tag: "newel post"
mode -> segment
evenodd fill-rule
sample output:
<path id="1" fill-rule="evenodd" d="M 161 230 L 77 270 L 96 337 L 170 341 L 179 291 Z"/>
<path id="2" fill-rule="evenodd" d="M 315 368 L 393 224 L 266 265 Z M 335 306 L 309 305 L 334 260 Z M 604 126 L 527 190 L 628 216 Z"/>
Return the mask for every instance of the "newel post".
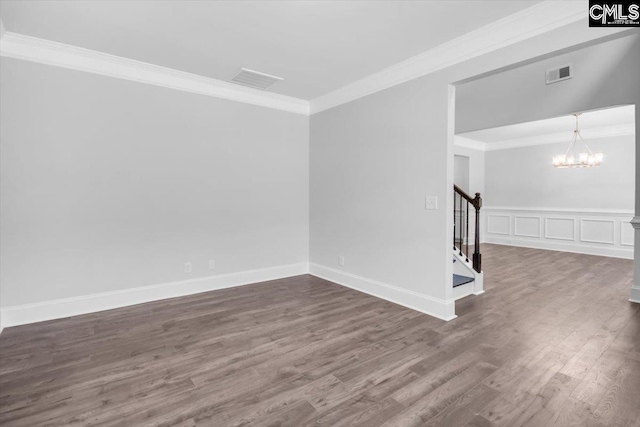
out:
<path id="1" fill-rule="evenodd" d="M 475 209 L 475 232 L 474 251 L 472 259 L 473 267 L 477 272 L 481 272 L 481 264 L 480 241 L 480 210 L 482 206 L 482 199 L 479 193 L 475 193 L 475 197 L 473 200 L 473 205 Z"/>

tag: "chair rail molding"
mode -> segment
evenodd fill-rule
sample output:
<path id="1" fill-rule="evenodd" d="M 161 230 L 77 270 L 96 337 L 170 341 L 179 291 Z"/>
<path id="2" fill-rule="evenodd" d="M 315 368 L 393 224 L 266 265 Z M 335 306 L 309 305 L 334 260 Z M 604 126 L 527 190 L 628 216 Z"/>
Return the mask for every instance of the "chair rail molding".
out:
<path id="1" fill-rule="evenodd" d="M 632 210 L 577 209 L 533 207 L 496 207 L 483 207 L 485 224 L 482 242 L 552 250 L 633 259 L 634 253 L 634 227 L 640 227 L 640 216 L 635 224 L 632 220 L 634 214 Z"/>

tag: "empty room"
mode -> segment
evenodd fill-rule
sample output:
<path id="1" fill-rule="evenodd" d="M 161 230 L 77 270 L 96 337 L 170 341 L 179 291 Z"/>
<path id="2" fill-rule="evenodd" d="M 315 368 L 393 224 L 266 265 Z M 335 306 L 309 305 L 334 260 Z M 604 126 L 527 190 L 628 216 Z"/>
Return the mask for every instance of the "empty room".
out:
<path id="1" fill-rule="evenodd" d="M 177 426 L 181 427 L 426 426 L 602 426 L 640 427 L 640 177 L 637 125 L 640 121 L 640 8 L 638 1 L 412 1 L 0 0 L 0 426 Z"/>

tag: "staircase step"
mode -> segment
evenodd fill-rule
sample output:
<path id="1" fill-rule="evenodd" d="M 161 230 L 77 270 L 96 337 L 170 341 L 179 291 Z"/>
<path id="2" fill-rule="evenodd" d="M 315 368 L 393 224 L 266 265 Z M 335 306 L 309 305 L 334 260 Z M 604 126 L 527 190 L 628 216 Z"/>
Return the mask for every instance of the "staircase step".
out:
<path id="1" fill-rule="evenodd" d="M 453 274 L 453 287 L 455 287 L 463 285 L 474 281 L 474 278 L 455 274 Z"/>

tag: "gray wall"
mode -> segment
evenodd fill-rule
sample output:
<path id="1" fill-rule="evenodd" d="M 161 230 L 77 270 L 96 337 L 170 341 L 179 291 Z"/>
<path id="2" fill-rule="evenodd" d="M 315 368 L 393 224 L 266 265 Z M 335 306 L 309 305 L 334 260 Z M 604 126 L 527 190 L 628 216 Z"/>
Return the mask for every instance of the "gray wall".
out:
<path id="1" fill-rule="evenodd" d="M 310 120 L 301 116 L 131 82 L 3 59 L 2 66 L 2 185 L 2 218 L 1 277 L 4 306 L 89 294 L 207 275 L 206 261 L 214 257 L 219 265 L 215 274 L 307 261 L 308 183 L 311 188 L 311 261 L 335 267 L 338 253 L 346 257 L 344 270 L 428 296 L 451 300 L 450 244 L 452 237 L 453 134 L 450 84 L 596 37 L 585 21 L 577 23 L 314 115 Z M 629 51 L 618 57 L 597 60 L 611 67 L 627 67 L 622 77 L 636 77 L 637 52 Z M 605 102 L 628 99 L 630 82 L 620 78 Z M 602 104 L 596 93 L 583 94 L 585 87 L 575 86 L 571 93 L 578 101 L 594 98 L 592 104 Z M 439 210 L 424 211 L 425 195 L 439 196 Z M 561 114 L 588 108 L 580 104 L 555 108 Z M 193 261 L 195 273 L 186 277 L 182 271 L 182 262 Z M 519 122 L 542 118 L 525 114 L 539 111 L 525 106 Z M 307 180 L 309 128 L 311 132 L 311 178 Z M 535 90 L 540 77 L 537 73 L 525 85 Z"/>
<path id="2" fill-rule="evenodd" d="M 367 278 L 398 286 L 407 290 L 445 299 L 445 259 L 451 254 L 446 251 L 444 225 L 449 217 L 445 192 L 448 171 L 447 124 L 448 89 L 443 73 L 427 76 L 316 114 L 311 117 L 311 243 L 310 262 L 338 269 L 338 255 L 345 256 L 344 271 Z M 427 211 L 424 207 L 426 195 L 439 197 L 440 209 Z M 444 126 L 432 126 L 441 122 Z"/>
<path id="3" fill-rule="evenodd" d="M 529 207 L 589 209 L 634 210 L 635 188 L 635 135 L 587 140 L 593 152 L 603 152 L 605 156 L 604 162 L 599 167 L 580 169 L 555 169 L 550 162 L 552 157 L 566 150 L 567 144 L 550 144 L 491 151 L 485 152 L 486 170 L 486 184 L 485 205 L 493 207 Z"/>
<path id="4" fill-rule="evenodd" d="M 1 65 L 1 259 L 2 306 L 12 306 L 212 275 L 308 261 L 308 117 L 264 108 L 117 79 L 3 58 Z M 193 262 L 193 273 L 184 274 L 183 262 Z M 208 259 L 216 259 L 217 269 L 208 270 Z"/>
<path id="5" fill-rule="evenodd" d="M 629 36 L 594 45 L 459 85 L 456 89 L 456 133 L 460 133 L 562 116 L 572 113 L 620 105 L 637 104 L 640 100 L 640 37 L 637 30 L 634 36 Z M 570 63 L 574 64 L 574 78 L 549 85 L 545 85 L 545 70 Z"/>
<path id="6" fill-rule="evenodd" d="M 562 116 L 574 113 L 621 105 L 640 105 L 640 30 L 630 30 L 617 34 L 613 40 L 581 47 L 576 50 L 549 57 L 539 61 L 460 84 L 456 89 L 456 133 L 460 133 Z M 546 86 L 544 79 L 545 69 L 568 64 L 574 64 L 574 78 Z M 636 108 L 636 146 L 638 146 L 638 128 L 640 108 Z M 635 197 L 635 213 L 640 215 L 640 197 Z M 636 168 L 636 189 L 640 188 L 640 168 Z M 636 156 L 640 156 L 640 151 L 636 149 Z"/>
<path id="7" fill-rule="evenodd" d="M 578 112 L 620 105 L 640 105 L 640 38 L 640 30 L 629 30 L 617 35 L 622 37 L 552 57 L 520 67 L 461 84 L 456 89 L 456 134 L 477 130 L 556 117 Z M 574 64 L 574 75 L 572 79 L 546 86 L 544 79 L 545 69 L 568 64 Z M 639 143 L 640 108 L 636 108 L 636 147 Z M 640 216 L 640 197 L 635 197 L 635 214 Z M 640 188 L 640 168 L 636 168 L 636 190 Z M 637 163 L 640 163 L 640 150 L 636 150 Z"/>
<path id="8" fill-rule="evenodd" d="M 337 255 L 345 255 L 345 272 L 394 285 L 399 288 L 436 298 L 451 299 L 451 271 L 450 246 L 452 231 L 453 140 L 448 111 L 449 94 L 448 85 L 540 55 L 546 55 L 550 49 L 564 49 L 595 36 L 585 22 L 579 22 L 518 44 L 313 115 L 311 119 L 311 238 L 310 261 L 338 269 Z M 623 47 L 595 60 L 601 64 L 598 70 L 588 70 L 604 80 L 602 73 L 624 67 L 615 80 L 601 88 L 573 84 L 568 92 L 558 85 L 541 96 L 541 102 L 534 106 L 525 106 L 527 99 L 515 98 L 503 108 L 520 111 L 518 121 L 529 121 L 542 118 L 536 113 L 540 107 L 567 98 L 577 100 L 544 111 L 551 117 L 582 109 L 582 105 L 621 103 L 630 97 L 628 86 L 637 80 L 636 54 L 637 42 L 637 38 L 618 41 Z M 503 95 L 497 90 L 476 92 L 457 86 L 455 101 L 456 131 L 473 130 L 477 122 L 471 113 L 487 109 L 486 104 L 502 105 Z M 542 76 L 535 72 L 527 73 L 524 80 L 509 78 L 510 70 L 497 78 L 501 92 L 519 92 L 514 86 L 523 85 L 535 91 Z M 439 211 L 424 211 L 424 196 L 439 196 Z M 486 127 L 498 126 L 498 122 L 482 121 L 493 114 L 488 110 L 478 120 Z M 603 100 L 597 98 L 603 90 L 614 91 Z M 604 53 L 610 52 L 608 47 L 602 47 Z"/>

